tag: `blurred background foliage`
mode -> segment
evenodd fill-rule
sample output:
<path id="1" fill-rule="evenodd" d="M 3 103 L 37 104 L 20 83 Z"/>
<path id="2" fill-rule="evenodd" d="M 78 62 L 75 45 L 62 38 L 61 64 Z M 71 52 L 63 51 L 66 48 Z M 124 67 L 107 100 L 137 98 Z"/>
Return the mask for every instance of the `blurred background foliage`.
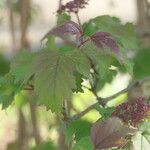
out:
<path id="1" fill-rule="evenodd" d="M 139 95 L 144 96 L 150 96 L 150 81 L 144 82 L 139 88 L 139 86 L 129 93 L 124 94 L 114 99 L 108 103 L 109 108 L 106 112 L 98 107 L 85 115 L 79 120 L 69 125 L 65 132 L 66 135 L 63 134 L 59 118 L 49 110 L 47 111 L 44 106 L 36 106 L 34 101 L 36 98 L 33 94 L 30 98 L 30 91 L 21 91 L 17 84 L 16 85 L 12 84 L 12 77 L 5 75 L 9 72 L 10 66 L 10 60 L 20 49 L 27 48 L 31 51 L 36 51 L 40 49 L 42 37 L 56 24 L 62 24 L 65 20 L 69 20 L 70 16 L 66 15 L 62 16 L 56 21 L 56 13 L 58 6 L 58 1 L 48 0 L 1 0 L 0 3 L 0 98 L 1 108 L 8 108 L 4 110 L 1 109 L 0 114 L 1 121 L 0 126 L 0 150 L 51 150 L 60 149 L 64 136 L 68 144 L 73 137 L 75 132 L 77 141 L 88 135 L 92 124 L 100 118 L 106 118 L 111 114 L 115 106 L 125 101 L 130 97 L 135 97 Z M 106 62 L 102 57 L 101 61 L 103 69 L 99 70 L 103 76 L 97 86 L 98 94 L 103 97 L 108 97 L 126 87 L 130 82 L 138 79 L 142 79 L 146 77 L 150 77 L 150 10 L 149 0 L 145 5 L 145 0 L 128 0 L 124 2 L 117 0 L 90 0 L 88 7 L 80 12 L 81 18 L 86 36 L 90 35 L 96 31 L 105 31 L 118 36 L 115 37 L 118 42 L 123 43 L 127 51 L 127 57 L 131 60 L 134 65 L 133 70 L 133 78 L 125 69 L 126 66 L 122 67 L 115 59 L 111 58 Z M 76 93 L 73 96 L 71 105 L 74 105 L 70 115 L 75 114 L 83 110 L 96 101 L 95 97 L 86 87 L 90 86 L 85 80 L 83 85 L 84 92 Z M 55 45 L 52 45 L 54 39 L 50 36 L 49 45 L 55 47 Z M 65 46 L 60 49 L 68 51 L 72 48 L 64 45 Z M 109 67 L 116 66 L 117 70 L 110 71 Z M 15 87 L 16 93 L 12 92 Z M 99 15 L 104 15 L 101 17 L 95 17 Z M 75 16 L 71 16 L 74 19 L 75 21 Z M 92 26 L 94 22 L 96 25 Z"/>

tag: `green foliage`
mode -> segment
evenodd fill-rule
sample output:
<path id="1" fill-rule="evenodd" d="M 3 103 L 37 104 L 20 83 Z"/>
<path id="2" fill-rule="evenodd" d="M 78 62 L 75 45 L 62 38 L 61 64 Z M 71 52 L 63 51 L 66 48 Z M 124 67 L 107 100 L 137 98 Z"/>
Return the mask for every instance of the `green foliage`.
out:
<path id="1" fill-rule="evenodd" d="M 149 139 L 144 135 L 139 132 L 137 133 L 136 134 L 132 139 L 133 145 L 133 146 L 135 150 L 149 150 L 150 146 L 150 139 Z"/>
<path id="2" fill-rule="evenodd" d="M 45 49 L 48 50 L 52 49 L 57 50 L 56 42 L 55 41 L 55 37 L 52 35 L 48 33 L 44 38 L 44 39 L 47 38 L 47 41 L 45 45 Z"/>
<path id="3" fill-rule="evenodd" d="M 136 150 L 149 150 L 150 146 L 150 124 L 149 122 L 145 122 L 143 123 L 142 123 L 139 129 L 140 129 L 140 131 L 136 133 L 134 137 L 132 139 L 133 144 L 133 148 Z"/>
<path id="4" fill-rule="evenodd" d="M 149 70 L 150 66 L 150 48 L 144 48 L 146 49 L 142 49 L 138 51 L 134 59 L 134 77 L 138 79 L 142 79 L 146 77 L 150 76 L 150 68 Z"/>
<path id="5" fill-rule="evenodd" d="M 101 117 L 101 119 L 109 119 L 107 118 L 111 117 L 112 113 L 115 111 L 115 107 L 107 107 L 105 108 L 98 105 L 94 108 L 100 113 Z"/>
<path id="6" fill-rule="evenodd" d="M 88 36 L 92 35 L 94 33 L 99 31 L 111 33 L 112 35 L 116 37 L 116 40 L 122 44 L 122 46 L 126 48 L 127 49 L 133 49 L 137 48 L 137 43 L 138 43 L 136 38 L 136 34 L 134 25 L 130 23 L 122 24 L 120 20 L 118 18 L 109 16 L 107 15 L 103 15 L 105 16 L 99 16 L 95 18 L 92 19 L 88 22 L 83 25 L 84 31 L 84 33 Z"/>
<path id="7" fill-rule="evenodd" d="M 46 142 L 44 143 L 43 143 L 31 149 L 32 150 L 56 150 L 56 148 L 52 142 Z"/>
<path id="8" fill-rule="evenodd" d="M 101 116 L 100 120 L 93 125 L 89 121 L 79 120 L 70 123 L 69 121 L 75 118 L 81 117 L 92 108 L 95 104 L 86 109 L 72 118 L 70 114 L 73 110 L 72 103 L 63 103 L 71 100 L 73 92 L 80 92 L 84 93 L 84 88 L 82 88 L 83 81 L 87 81 L 91 85 L 89 90 L 98 100 L 98 92 L 104 87 L 106 83 L 110 83 L 119 72 L 128 73 L 136 79 L 142 79 L 150 76 L 150 48 L 146 48 L 138 51 L 135 56 L 134 60 L 130 59 L 138 48 L 139 42 L 136 37 L 135 26 L 131 23 L 122 23 L 118 18 L 105 15 L 94 18 L 83 24 L 83 28 L 77 23 L 72 21 L 69 12 L 76 13 L 77 19 L 79 19 L 77 15 L 78 9 L 83 8 L 89 2 L 86 0 L 81 1 L 72 1 L 67 3 L 66 6 L 68 12 L 62 7 L 63 12 L 58 14 L 56 27 L 47 33 L 42 40 L 44 45 L 39 52 L 33 53 L 27 50 L 23 50 L 15 56 L 11 63 L 9 69 L 9 62 L 0 55 L 0 103 L 3 109 L 7 108 L 13 101 L 20 110 L 28 101 L 29 95 L 34 97 L 34 102 L 45 106 L 57 115 L 65 115 L 57 118 L 64 125 L 65 124 L 64 132 L 66 145 L 73 148 L 70 150 L 90 150 L 113 149 L 112 147 L 121 149 L 122 146 L 126 148 L 126 144 L 129 139 L 132 144 L 134 150 L 150 150 L 150 122 L 145 122 L 137 127 L 140 129 L 138 130 L 127 125 L 117 117 L 111 117 L 116 107 L 104 107 L 99 103 L 95 108 Z M 33 150 L 54 150 L 59 149 L 51 142 L 44 142 L 30 149 Z M 19 0 L 12 2 L 12 8 L 17 14 L 21 9 Z M 14 142 L 7 148 L 11 149 L 15 149 L 18 143 Z M 32 9 L 31 12 L 26 19 L 31 19 Z M 33 90 L 32 93 L 24 90 Z M 36 129 L 36 125 L 33 120 L 33 125 Z M 65 117 L 64 121 L 59 119 Z M 129 110 L 127 106 L 125 110 Z M 61 43 L 58 42 L 61 38 Z M 27 89 L 28 86 L 32 89 Z M 1 1 L 0 5 L 4 3 Z M 10 70 L 9 74 L 6 73 Z M 33 118 L 31 113 L 31 118 Z"/>
<path id="9" fill-rule="evenodd" d="M 9 68 L 10 70 L 9 65 L 9 61 L 7 60 L 6 59 L 4 56 L 0 54 L 0 76 L 2 76 L 9 72 Z"/>
<path id="10" fill-rule="evenodd" d="M 88 137 L 84 137 L 79 141 L 78 141 L 72 149 L 73 150 L 93 150 L 94 149 L 91 141 L 90 137 L 86 136 Z"/>
<path id="11" fill-rule="evenodd" d="M 83 77 L 82 75 L 77 72 L 75 73 L 74 73 L 76 81 L 76 89 L 73 89 L 73 92 L 79 92 L 84 93 L 84 91 L 82 87 Z"/>
<path id="12" fill-rule="evenodd" d="M 92 125 L 90 122 L 82 120 L 78 120 L 78 121 L 73 122 L 67 126 L 65 133 L 66 135 L 66 139 L 68 143 L 72 138 L 74 134 L 75 137 L 75 140 L 78 141 L 84 137 L 88 136 L 90 133 L 90 129 Z"/>
<path id="13" fill-rule="evenodd" d="M 89 63 L 87 59 L 84 54 L 76 50 L 69 52 L 65 53 L 61 53 L 57 51 L 52 51 L 48 50 L 50 51 L 43 51 L 39 52 L 33 61 L 32 65 L 30 64 L 31 67 L 30 76 L 35 75 L 35 82 L 34 80 L 35 90 L 36 94 L 39 95 L 39 103 L 44 104 L 53 111 L 58 112 L 60 113 L 63 100 L 70 100 L 71 98 L 73 88 L 74 89 L 76 89 L 76 80 L 74 74 L 74 72 L 78 72 L 84 76 L 88 78 L 90 69 Z"/>
<path id="14" fill-rule="evenodd" d="M 28 99 L 28 95 L 29 95 L 28 91 L 22 91 L 18 92 L 15 96 L 15 104 L 18 108 L 22 108 L 26 103 L 27 105 Z"/>
<path id="15" fill-rule="evenodd" d="M 65 13 L 60 13 L 62 14 L 58 14 L 57 23 L 57 25 L 61 25 L 65 23 L 66 22 L 71 20 L 71 16 L 69 14 Z"/>
<path id="16" fill-rule="evenodd" d="M 23 50 L 15 56 L 11 63 L 11 67 L 10 72 L 13 76 L 14 74 L 15 79 L 15 83 L 22 82 L 23 82 L 28 73 L 29 73 L 31 64 L 32 62 L 32 60 L 34 56 L 34 54 L 29 52 L 30 51 L 24 50 Z"/>
<path id="17" fill-rule="evenodd" d="M 16 94 L 19 90 L 19 86 L 15 84 L 14 83 L 14 79 L 11 75 L 7 75 L 4 77 L 0 77 L 0 104 L 2 105 L 2 109 L 4 109 L 8 107 L 12 102 L 14 100 L 15 92 Z"/>
<path id="18" fill-rule="evenodd" d="M 121 56 L 114 56 L 111 54 L 105 54 L 104 52 L 100 52 L 91 42 L 88 42 L 82 46 L 81 49 L 87 56 L 91 60 L 94 65 L 99 77 L 99 79 L 97 85 L 97 90 L 99 90 L 103 88 L 106 83 L 110 83 L 114 78 L 116 75 L 118 71 L 123 72 L 127 72 L 132 75 L 132 71 L 133 67 L 132 62 L 129 61 L 131 60 L 125 59 L 122 62 L 122 58 L 119 57 Z M 112 66 L 116 68 L 111 68 Z"/>

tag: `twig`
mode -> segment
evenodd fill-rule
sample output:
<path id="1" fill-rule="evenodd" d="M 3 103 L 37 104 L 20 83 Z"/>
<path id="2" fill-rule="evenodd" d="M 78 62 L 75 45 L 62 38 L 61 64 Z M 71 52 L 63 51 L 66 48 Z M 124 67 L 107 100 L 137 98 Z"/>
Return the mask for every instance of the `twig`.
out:
<path id="1" fill-rule="evenodd" d="M 36 144 L 37 145 L 39 145 L 41 142 L 41 138 L 40 133 L 38 127 L 37 119 L 36 110 L 36 105 L 30 100 L 29 104 L 30 106 L 31 121 L 32 122 L 33 134 Z"/>
<path id="2" fill-rule="evenodd" d="M 138 84 L 141 84 L 147 80 L 149 80 L 150 78 L 148 78 L 150 77 L 146 78 L 140 81 L 137 81 L 132 84 L 126 88 L 122 90 L 111 96 L 105 98 L 97 97 L 98 99 L 99 100 L 98 102 L 95 103 L 90 106 L 83 111 L 75 115 L 68 120 L 68 123 L 75 121 L 79 119 L 87 113 L 93 109 L 98 105 L 99 105 L 99 102 L 100 101 L 103 101 L 101 102 L 106 105 L 109 101 L 125 93 L 129 91 L 133 88 Z"/>
<path id="3" fill-rule="evenodd" d="M 82 29 L 82 26 L 79 15 L 77 14 L 79 13 L 75 13 L 78 23 L 81 29 Z"/>
<path id="4" fill-rule="evenodd" d="M 62 0 L 59 0 L 59 8 L 61 8 L 62 4 Z"/>

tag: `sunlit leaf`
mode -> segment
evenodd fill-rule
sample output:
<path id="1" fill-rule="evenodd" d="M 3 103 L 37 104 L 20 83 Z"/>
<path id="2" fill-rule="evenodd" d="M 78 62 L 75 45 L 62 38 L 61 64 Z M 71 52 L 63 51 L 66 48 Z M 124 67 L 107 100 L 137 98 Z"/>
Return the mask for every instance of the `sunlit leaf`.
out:
<path id="1" fill-rule="evenodd" d="M 70 150 L 93 150 L 93 147 L 90 137 L 86 137 L 82 138 L 79 142 L 77 142 L 73 148 Z"/>
<path id="2" fill-rule="evenodd" d="M 133 145 L 133 150 L 149 150 L 150 148 L 150 137 L 147 137 L 146 134 L 143 134 L 139 132 L 137 133 L 136 134 L 132 139 Z"/>

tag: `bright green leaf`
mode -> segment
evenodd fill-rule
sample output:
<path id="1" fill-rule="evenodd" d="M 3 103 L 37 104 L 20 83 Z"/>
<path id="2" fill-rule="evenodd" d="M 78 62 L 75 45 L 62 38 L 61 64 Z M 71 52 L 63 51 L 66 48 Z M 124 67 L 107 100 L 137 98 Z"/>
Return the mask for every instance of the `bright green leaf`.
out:
<path id="1" fill-rule="evenodd" d="M 149 150 L 150 148 L 150 139 L 147 139 L 147 137 L 139 132 L 135 133 L 137 134 L 132 138 L 133 145 L 133 149 L 136 150 Z"/>
<path id="2" fill-rule="evenodd" d="M 94 148 L 92 144 L 91 140 L 89 136 L 83 138 L 79 141 L 78 141 L 72 149 L 73 150 L 93 150 Z"/>
<path id="3" fill-rule="evenodd" d="M 73 122 L 67 126 L 65 133 L 66 133 L 66 140 L 69 141 L 70 141 L 73 135 L 75 136 L 76 141 L 78 141 L 82 138 L 87 136 L 90 135 L 90 129 L 92 125 L 90 122 L 82 120 L 78 120 L 78 121 Z"/>

